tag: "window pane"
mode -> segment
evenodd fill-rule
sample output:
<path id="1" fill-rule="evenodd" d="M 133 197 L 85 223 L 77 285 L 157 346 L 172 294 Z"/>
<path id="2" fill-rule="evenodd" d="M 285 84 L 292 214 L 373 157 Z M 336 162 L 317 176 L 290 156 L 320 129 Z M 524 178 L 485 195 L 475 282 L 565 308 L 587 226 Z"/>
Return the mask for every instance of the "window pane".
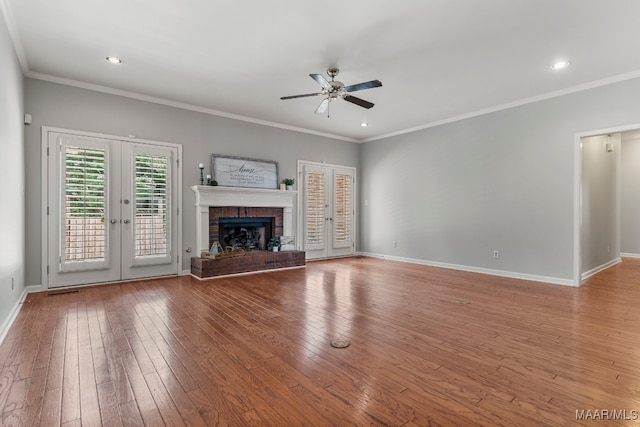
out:
<path id="1" fill-rule="evenodd" d="M 105 150 L 67 146 L 64 155 L 64 186 L 65 190 L 64 209 L 65 239 L 64 260 L 73 262 L 89 260 L 104 260 L 106 243 L 105 236 L 106 227 L 105 222 Z"/>
<path id="2" fill-rule="evenodd" d="M 334 215 L 335 227 L 335 232 L 334 241 L 337 243 L 351 243 L 352 217 L 352 178 L 350 175 L 336 174 L 335 183 L 335 199 L 334 203 L 335 209 Z"/>
<path id="3" fill-rule="evenodd" d="M 168 204 L 168 188 L 167 184 L 168 172 L 168 157 L 161 155 L 137 154 L 135 158 L 135 257 L 150 256 L 164 256 L 168 254 L 168 226 L 167 222 Z"/>
<path id="4" fill-rule="evenodd" d="M 306 178 L 306 208 L 306 244 L 320 244 L 324 243 L 325 211 L 325 185 L 324 174 L 320 172 L 312 172 L 307 172 Z"/>

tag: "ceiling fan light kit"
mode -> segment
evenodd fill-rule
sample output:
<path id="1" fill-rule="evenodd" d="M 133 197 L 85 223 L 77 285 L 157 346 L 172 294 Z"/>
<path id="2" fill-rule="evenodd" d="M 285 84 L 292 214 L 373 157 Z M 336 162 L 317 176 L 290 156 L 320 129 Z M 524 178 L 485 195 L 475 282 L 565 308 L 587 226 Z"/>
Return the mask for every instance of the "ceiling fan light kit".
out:
<path id="1" fill-rule="evenodd" d="M 334 79 L 340 73 L 338 68 L 332 67 L 327 70 L 327 75 L 332 79 L 329 81 L 320 74 L 310 74 L 309 76 L 322 86 L 322 92 L 280 97 L 284 100 L 322 95 L 325 97 L 315 111 L 316 114 L 321 114 L 328 110 L 330 102 L 340 98 L 359 106 L 368 109 L 372 108 L 374 104 L 370 102 L 351 95 L 348 93 L 383 86 L 379 79 L 347 86 L 343 83 Z"/>

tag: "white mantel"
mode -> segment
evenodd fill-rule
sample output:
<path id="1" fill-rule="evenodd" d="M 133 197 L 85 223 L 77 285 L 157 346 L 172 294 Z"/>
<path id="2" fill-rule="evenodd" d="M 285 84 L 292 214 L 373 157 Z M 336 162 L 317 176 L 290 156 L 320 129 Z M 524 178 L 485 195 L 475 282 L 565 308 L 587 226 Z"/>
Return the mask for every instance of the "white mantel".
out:
<path id="1" fill-rule="evenodd" d="M 200 252 L 209 250 L 209 207 L 227 207 L 231 206 L 250 207 L 266 207 L 283 208 L 283 236 L 293 236 L 293 209 L 297 195 L 297 191 L 284 191 L 280 190 L 214 186 L 191 186 L 195 194 L 196 218 L 196 247 L 199 251 L 194 255 L 199 256 Z"/>

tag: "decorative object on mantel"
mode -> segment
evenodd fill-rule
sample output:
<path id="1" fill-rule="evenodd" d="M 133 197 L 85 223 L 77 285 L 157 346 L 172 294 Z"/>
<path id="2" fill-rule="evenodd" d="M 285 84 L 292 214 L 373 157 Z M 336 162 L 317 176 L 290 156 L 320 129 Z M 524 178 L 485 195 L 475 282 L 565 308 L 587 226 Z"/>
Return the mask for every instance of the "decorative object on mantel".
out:
<path id="1" fill-rule="evenodd" d="M 278 189 L 278 161 L 273 161 L 243 158 L 239 157 L 225 156 L 212 154 L 212 167 L 213 179 L 217 181 L 221 186 L 253 188 L 274 189 Z"/>
<path id="2" fill-rule="evenodd" d="M 210 174 L 207 174 L 206 177 L 206 185 L 211 185 L 212 178 Z"/>
<path id="3" fill-rule="evenodd" d="M 285 184 L 286 190 L 292 190 L 295 183 L 295 179 L 291 178 L 286 178 L 282 180 L 282 183 Z"/>
<path id="4" fill-rule="evenodd" d="M 280 239 L 280 251 L 290 251 L 295 250 L 295 236 L 281 236 Z"/>
<path id="5" fill-rule="evenodd" d="M 280 239 L 277 237 L 273 237 L 268 242 L 266 247 L 267 251 L 278 252 L 280 248 Z"/>
<path id="6" fill-rule="evenodd" d="M 204 165 L 203 163 L 199 163 L 198 168 L 199 166 L 200 174 L 200 185 L 204 185 L 204 177 L 203 173 L 204 169 Z"/>
<path id="7" fill-rule="evenodd" d="M 210 184 L 208 185 L 213 186 L 218 186 L 218 182 L 215 180 L 211 180 Z"/>

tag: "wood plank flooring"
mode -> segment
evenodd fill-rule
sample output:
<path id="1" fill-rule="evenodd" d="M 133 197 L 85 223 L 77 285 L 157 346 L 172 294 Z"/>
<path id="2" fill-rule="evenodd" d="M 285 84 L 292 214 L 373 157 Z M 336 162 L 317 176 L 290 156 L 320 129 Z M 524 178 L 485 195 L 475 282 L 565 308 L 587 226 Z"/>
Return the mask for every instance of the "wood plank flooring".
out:
<path id="1" fill-rule="evenodd" d="M 444 426 L 467 425 L 494 426 L 639 425 L 640 394 L 640 260 L 629 259 L 589 280 L 579 289 L 367 258 L 351 258 L 309 263 L 306 268 L 205 281 L 184 277 L 81 288 L 75 293 L 48 296 L 44 293 L 29 295 L 0 350 L 0 425 L 13 426 L 163 426 L 369 426 Z M 351 345 L 343 350 L 329 346 L 332 339 L 350 339 Z M 576 410 L 587 418 L 577 421 Z"/>

